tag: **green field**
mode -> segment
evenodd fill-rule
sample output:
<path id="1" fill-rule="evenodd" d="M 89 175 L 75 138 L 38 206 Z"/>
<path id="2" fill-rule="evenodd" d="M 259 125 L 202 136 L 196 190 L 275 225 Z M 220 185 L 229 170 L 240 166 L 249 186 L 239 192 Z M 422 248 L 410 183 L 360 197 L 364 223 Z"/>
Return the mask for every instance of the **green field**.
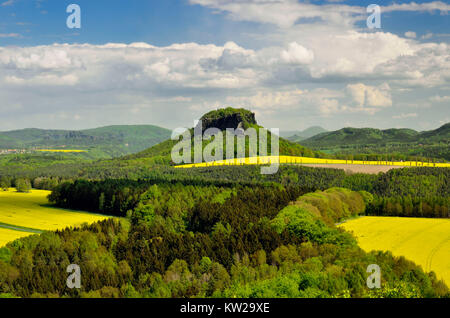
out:
<path id="1" fill-rule="evenodd" d="M 425 271 L 434 271 L 439 279 L 443 279 L 448 284 L 450 284 L 450 219 L 413 218 L 399 217 L 363 217 L 345 222 L 340 226 L 349 231 L 353 232 L 357 239 L 360 246 L 366 251 L 377 250 L 391 251 L 395 256 L 403 256 L 422 266 Z"/>
<path id="2" fill-rule="evenodd" d="M 47 198 L 49 191 L 39 190 L 33 190 L 29 193 L 21 193 L 17 192 L 13 189 L 6 191 L 0 191 L 0 247 L 21 237 L 40 233 L 47 230 L 55 230 L 78 225 L 85 223 L 91 223 L 105 219 L 108 217 L 88 213 L 56 208 L 49 205 Z"/>

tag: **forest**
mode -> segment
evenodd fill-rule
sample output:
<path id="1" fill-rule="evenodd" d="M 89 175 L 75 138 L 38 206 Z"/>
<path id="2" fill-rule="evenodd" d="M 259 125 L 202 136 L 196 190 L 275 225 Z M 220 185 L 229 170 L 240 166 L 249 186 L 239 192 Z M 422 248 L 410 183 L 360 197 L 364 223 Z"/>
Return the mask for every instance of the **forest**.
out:
<path id="1" fill-rule="evenodd" d="M 51 232 L 18 240 L 0 249 L 0 291 L 3 297 L 263 297 L 449 297 L 448 287 L 432 273 L 428 274 L 412 262 L 381 252 L 366 253 L 359 248 L 351 235 L 337 228 L 334 223 L 341 219 L 361 214 L 372 198 L 372 194 L 337 188 L 311 193 L 298 187 L 280 186 L 249 186 L 226 187 L 171 184 L 159 185 L 153 184 L 141 193 L 136 207 L 130 211 L 127 219 L 109 220 L 75 229 Z M 65 267 L 73 262 L 83 267 L 83 284 L 80 290 L 68 289 L 65 284 Z M 378 263 L 383 271 L 383 289 L 370 291 L 365 284 L 367 264 Z"/>
<path id="2" fill-rule="evenodd" d="M 54 190 L 48 199 L 59 207 L 97 212 L 120 217 L 94 224 L 20 239 L 0 249 L 0 292 L 3 297 L 308 297 L 450 297 L 448 287 L 432 272 L 427 274 L 418 266 L 402 257 L 395 257 L 388 252 L 365 252 L 359 248 L 354 237 L 335 226 L 341 220 L 363 215 L 385 215 L 435 217 L 448 217 L 448 168 L 423 168 L 395 169 L 380 175 L 348 174 L 340 170 L 285 166 L 276 175 L 262 176 L 254 166 L 199 168 L 194 170 L 160 169 L 149 170 L 142 179 L 64 179 L 44 177 L 29 179 L 35 186 L 49 187 Z M 73 262 L 83 267 L 83 287 L 79 290 L 69 290 L 65 284 L 65 267 Z M 379 264 L 383 272 L 383 289 L 371 290 L 366 287 L 366 267 L 371 263 Z"/>

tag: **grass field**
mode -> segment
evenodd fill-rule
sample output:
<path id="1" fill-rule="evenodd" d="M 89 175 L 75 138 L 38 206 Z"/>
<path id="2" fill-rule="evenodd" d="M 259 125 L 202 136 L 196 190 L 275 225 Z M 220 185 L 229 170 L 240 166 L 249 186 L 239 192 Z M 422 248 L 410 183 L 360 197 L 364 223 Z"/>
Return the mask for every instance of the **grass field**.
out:
<path id="1" fill-rule="evenodd" d="M 404 256 L 409 259 L 422 266 L 425 271 L 434 271 L 439 279 L 443 279 L 450 286 L 450 219 L 402 218 L 404 217 L 361 217 L 361 218 L 350 220 L 339 225 L 346 230 L 353 232 L 356 237 L 361 248 L 367 251 L 376 250 L 388 250 L 397 256 Z"/>
<path id="2" fill-rule="evenodd" d="M 37 190 L 33 190 L 29 193 L 18 193 L 13 188 L 8 191 L 0 191 L 0 247 L 5 245 L 8 242 L 24 236 L 35 234 L 47 230 L 51 230 L 62 229 L 66 227 L 75 226 L 85 223 L 91 223 L 108 218 L 105 216 L 56 208 L 49 205 L 47 198 L 51 191 Z"/>
<path id="3" fill-rule="evenodd" d="M 274 163 L 287 164 L 314 164 L 337 165 L 364 165 L 387 166 L 419 167 L 450 167 L 450 163 L 430 163 L 426 162 L 402 161 L 397 162 L 391 161 L 372 161 L 350 160 L 327 159 L 291 156 L 258 156 L 260 157 L 255 157 L 231 159 L 222 160 L 211 162 L 207 162 L 187 164 L 176 166 L 178 168 L 207 167 L 211 166 L 234 165 L 261 165 Z"/>

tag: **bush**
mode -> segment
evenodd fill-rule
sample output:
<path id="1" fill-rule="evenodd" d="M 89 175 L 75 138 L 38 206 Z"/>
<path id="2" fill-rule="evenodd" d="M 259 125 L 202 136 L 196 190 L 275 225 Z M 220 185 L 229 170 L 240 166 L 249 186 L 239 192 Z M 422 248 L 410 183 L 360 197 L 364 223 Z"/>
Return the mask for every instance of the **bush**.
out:
<path id="1" fill-rule="evenodd" d="M 29 193 L 31 189 L 31 184 L 30 180 L 26 179 L 17 179 L 15 183 L 17 191 L 20 192 L 25 193 Z"/>

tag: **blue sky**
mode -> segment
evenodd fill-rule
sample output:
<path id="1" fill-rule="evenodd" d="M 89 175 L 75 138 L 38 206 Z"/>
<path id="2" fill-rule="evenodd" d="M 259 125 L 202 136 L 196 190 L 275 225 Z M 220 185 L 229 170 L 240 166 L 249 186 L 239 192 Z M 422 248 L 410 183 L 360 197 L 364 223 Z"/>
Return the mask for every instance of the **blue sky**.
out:
<path id="1" fill-rule="evenodd" d="M 155 124 L 170 128 L 193 125 L 193 120 L 212 109 L 224 106 L 246 107 L 256 112 L 259 120 L 264 126 L 291 130 L 320 125 L 328 129 L 337 129 L 346 126 L 389 128 L 394 127 L 408 127 L 420 130 L 433 129 L 449 121 L 450 91 L 450 22 L 448 1 L 382 1 L 206 0 L 0 0 L 0 97 L 3 102 L 0 108 L 0 130 L 30 127 L 78 129 L 113 124 Z M 66 6 L 76 2 L 81 8 L 82 29 L 68 29 L 66 25 Z M 367 28 L 365 7 L 374 2 L 381 7 L 381 29 L 371 30 Z"/>
<path id="2" fill-rule="evenodd" d="M 229 41 L 236 41 L 236 37 L 241 30 L 248 32 L 256 32 L 260 29 L 258 24 L 246 21 L 231 21 L 222 14 L 214 14 L 215 10 L 198 5 L 191 5 L 188 0 L 80 0 L 76 1 L 54 0 L 14 0 L 10 6 L 8 0 L 0 0 L 4 4 L 0 9 L 0 24 L 2 33 L 19 33 L 21 37 L 1 38 L 0 45 L 36 45 L 51 44 L 55 42 L 64 43 L 84 43 L 101 44 L 111 42 L 127 43 L 138 42 L 145 42 L 160 46 L 165 46 L 174 43 L 195 42 L 204 44 L 211 43 L 221 45 Z M 419 12 L 391 12 L 382 15 L 382 28 L 386 31 L 401 35 L 408 31 L 413 30 L 419 35 L 431 33 L 439 40 L 449 42 L 450 37 L 438 35 L 450 32 L 450 20 L 448 15 L 434 14 Z M 82 16 L 83 26 L 81 31 L 74 31 L 67 28 L 65 23 L 67 18 L 66 7 L 72 3 L 77 3 L 82 9 Z M 347 1 L 365 7 L 373 2 L 381 6 L 392 4 L 394 1 Z M 316 4 L 330 4 L 325 1 L 311 1 Z M 395 3 L 409 3 L 409 1 L 399 1 Z M 417 3 L 425 3 L 428 1 L 413 1 Z M 366 21 L 361 21 L 358 25 L 364 25 Z"/>
<path id="3" fill-rule="evenodd" d="M 111 42 L 129 43 L 136 42 L 146 42 L 161 46 L 179 43 L 189 42 L 222 44 L 233 39 L 235 32 L 243 28 L 252 29 L 251 23 L 241 22 L 232 22 L 217 14 L 212 14 L 212 10 L 198 5 L 191 5 L 185 0 L 163 0 L 159 1 L 149 0 L 87 0 L 73 1 L 51 0 L 44 1 L 16 0 L 13 4 L 1 7 L 0 16 L 3 33 L 16 33 L 22 36 L 18 38 L 5 38 L 0 41 L 1 45 L 34 45 L 51 44 L 55 42 L 72 43 L 84 43 L 101 44 Z M 72 3 L 77 3 L 82 9 L 82 31 L 72 31 L 66 27 L 66 7 Z"/>

